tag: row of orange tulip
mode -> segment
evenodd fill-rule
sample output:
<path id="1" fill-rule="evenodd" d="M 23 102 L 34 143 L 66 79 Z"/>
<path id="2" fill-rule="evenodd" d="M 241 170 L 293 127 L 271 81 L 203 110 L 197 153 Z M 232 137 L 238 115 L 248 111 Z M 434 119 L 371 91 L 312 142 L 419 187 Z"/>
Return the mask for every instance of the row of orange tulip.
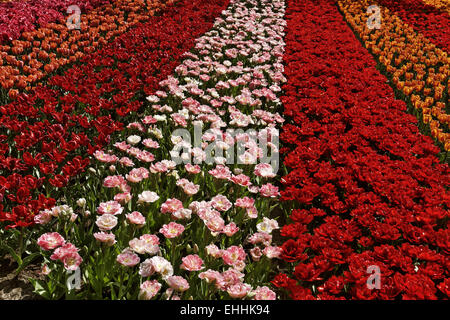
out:
<path id="1" fill-rule="evenodd" d="M 448 12 L 450 15 L 450 1 L 448 0 L 422 0 L 422 2 L 428 5 L 435 7 L 440 10 Z"/>
<path id="2" fill-rule="evenodd" d="M 92 53 L 112 38 L 124 33 L 137 23 L 142 22 L 174 1 L 144 0 L 116 0 L 111 3 L 97 8 L 85 14 L 81 13 L 80 30 L 69 30 L 65 21 L 59 21 L 55 23 L 50 23 L 31 32 L 24 32 L 19 40 L 13 40 L 9 45 L 0 45 L 0 86 L 9 91 L 9 97 L 14 98 L 20 90 L 29 90 L 34 86 L 40 83 L 48 75 L 60 67 L 76 61 L 86 54 Z"/>
<path id="3" fill-rule="evenodd" d="M 432 136 L 440 142 L 446 151 L 450 151 L 450 134 L 448 129 L 450 124 L 450 116 L 446 111 L 445 106 L 449 104 L 449 86 L 448 82 L 450 75 L 450 58 L 447 53 L 438 48 L 421 34 L 416 32 L 399 18 L 384 7 L 380 6 L 381 21 L 380 28 L 369 28 L 368 19 L 372 13 L 366 13 L 368 7 L 374 4 L 374 1 L 360 0 L 356 1 L 348 0 L 339 0 L 338 4 L 347 21 L 359 36 L 368 50 L 376 56 L 387 72 L 396 88 L 401 91 L 419 112 L 415 112 L 425 124 L 429 124 Z"/>

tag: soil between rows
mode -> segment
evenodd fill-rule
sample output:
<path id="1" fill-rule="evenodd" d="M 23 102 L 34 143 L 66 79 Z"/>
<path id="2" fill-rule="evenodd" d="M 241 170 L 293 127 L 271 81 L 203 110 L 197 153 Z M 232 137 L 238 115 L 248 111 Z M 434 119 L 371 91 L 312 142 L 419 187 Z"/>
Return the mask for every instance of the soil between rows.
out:
<path id="1" fill-rule="evenodd" d="M 28 278 L 40 278 L 40 266 L 35 264 L 28 266 L 17 275 L 15 271 L 18 265 L 7 255 L 0 258 L 0 300 L 39 300 L 43 298 L 33 292 L 33 287 Z"/>

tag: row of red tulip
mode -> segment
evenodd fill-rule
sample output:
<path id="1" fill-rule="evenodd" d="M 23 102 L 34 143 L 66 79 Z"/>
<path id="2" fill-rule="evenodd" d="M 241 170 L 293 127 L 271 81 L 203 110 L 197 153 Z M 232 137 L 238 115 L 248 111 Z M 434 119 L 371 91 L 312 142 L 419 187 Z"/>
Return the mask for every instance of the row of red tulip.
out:
<path id="1" fill-rule="evenodd" d="M 282 228 L 282 235 L 291 238 L 284 243 L 282 257 L 293 266 L 291 274 L 279 274 L 272 282 L 280 288 L 285 288 L 293 299 L 426 299 L 448 298 L 450 291 L 448 254 L 450 249 L 448 225 L 450 198 L 447 188 L 449 184 L 449 168 L 447 164 L 440 164 L 436 156 L 439 151 L 430 138 L 419 133 L 415 117 L 406 113 L 405 102 L 395 99 L 393 90 L 376 68 L 375 61 L 354 36 L 335 5 L 326 0 L 297 2 L 288 0 L 285 70 L 288 81 L 284 88 L 285 115 L 293 120 L 283 127 L 282 139 L 286 145 L 284 163 L 291 171 L 283 179 L 282 199 L 296 201 L 288 224 Z M 371 277 L 372 270 L 379 270 Z M 378 277 L 378 286 L 373 277 Z"/>

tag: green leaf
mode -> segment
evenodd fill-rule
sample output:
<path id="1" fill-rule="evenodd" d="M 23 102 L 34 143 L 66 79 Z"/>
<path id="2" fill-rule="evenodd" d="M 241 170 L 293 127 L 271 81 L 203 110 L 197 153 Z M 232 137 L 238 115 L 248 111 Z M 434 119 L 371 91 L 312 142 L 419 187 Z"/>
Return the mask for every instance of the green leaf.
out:
<path id="1" fill-rule="evenodd" d="M 17 263 L 20 266 L 22 264 L 22 260 L 17 254 L 13 248 L 6 244 L 4 244 L 4 246 L 13 258 Z"/>
<path id="2" fill-rule="evenodd" d="M 36 257 L 40 256 L 40 254 L 39 252 L 35 252 L 23 259 L 22 263 L 19 266 L 16 271 L 17 275 L 18 274 L 34 260 L 35 260 Z"/>
<path id="3" fill-rule="evenodd" d="M 50 299 L 51 298 L 50 295 L 48 288 L 43 288 L 45 287 L 41 284 L 43 283 L 46 284 L 43 281 L 42 283 L 40 282 L 42 281 L 31 278 L 29 278 L 29 280 L 32 284 L 34 286 L 34 290 L 33 292 L 41 296 L 46 299 Z"/>

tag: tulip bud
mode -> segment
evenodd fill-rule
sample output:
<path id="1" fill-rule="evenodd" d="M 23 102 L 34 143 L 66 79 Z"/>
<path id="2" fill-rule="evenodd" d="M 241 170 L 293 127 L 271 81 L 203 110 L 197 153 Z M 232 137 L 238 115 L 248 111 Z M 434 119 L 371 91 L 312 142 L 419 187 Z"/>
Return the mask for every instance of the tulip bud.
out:
<path id="1" fill-rule="evenodd" d="M 45 264 L 42 268 L 41 273 L 41 274 L 46 275 L 48 275 L 51 271 L 52 270 L 48 267 L 49 266 Z"/>
<path id="2" fill-rule="evenodd" d="M 141 137 L 136 135 L 132 135 L 127 138 L 127 142 L 132 145 L 136 145 L 137 144 L 141 141 Z"/>
<path id="3" fill-rule="evenodd" d="M 167 175 L 169 175 L 175 177 L 175 179 L 178 179 L 176 180 L 180 179 L 180 177 L 177 170 L 174 170 Z"/>
<path id="4" fill-rule="evenodd" d="M 85 198 L 82 198 L 78 199 L 76 203 L 79 207 L 84 208 L 86 204 L 86 200 Z"/>

